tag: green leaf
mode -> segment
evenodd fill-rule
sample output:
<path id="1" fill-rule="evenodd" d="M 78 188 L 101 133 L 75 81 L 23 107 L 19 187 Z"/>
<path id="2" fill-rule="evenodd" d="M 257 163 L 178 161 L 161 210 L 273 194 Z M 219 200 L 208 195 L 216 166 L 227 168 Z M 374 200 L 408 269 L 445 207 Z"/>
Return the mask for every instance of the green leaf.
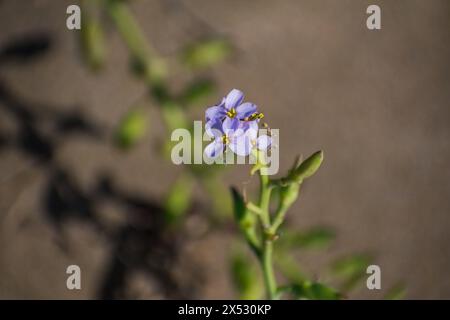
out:
<path id="1" fill-rule="evenodd" d="M 399 283 L 389 289 L 384 298 L 384 299 L 389 300 L 399 300 L 403 299 L 406 293 L 406 289 L 404 285 L 405 284 Z"/>
<path id="2" fill-rule="evenodd" d="M 187 106 L 196 105 L 201 105 L 205 102 L 207 98 L 215 93 L 216 87 L 214 82 L 208 79 L 203 79 L 192 82 L 188 85 L 183 92 L 180 97 L 181 103 Z"/>
<path id="3" fill-rule="evenodd" d="M 188 174 L 182 174 L 171 187 L 167 196 L 164 203 L 166 221 L 170 224 L 176 223 L 183 217 L 190 206 L 192 197 L 193 179 Z"/>
<path id="4" fill-rule="evenodd" d="M 254 252 L 258 255 L 260 251 L 260 242 L 256 232 L 256 222 L 257 218 L 247 207 L 245 202 L 243 198 L 235 188 L 231 188 L 235 220 L 236 220 L 239 226 L 241 231 L 244 235 L 246 240 Z"/>
<path id="5" fill-rule="evenodd" d="M 293 232 L 284 234 L 281 238 L 284 244 L 290 247 L 293 247 L 305 249 L 319 249 L 324 248 L 330 245 L 335 238 L 335 233 L 332 229 L 324 227 L 318 226 L 320 227 L 314 227 L 309 230 L 301 232 Z"/>
<path id="6" fill-rule="evenodd" d="M 256 266 L 245 255 L 241 253 L 234 253 L 231 259 L 231 270 L 232 280 L 235 287 L 239 294 L 239 299 L 248 300 L 259 299 L 262 294 L 262 290 L 261 281 L 259 278 L 258 270 Z"/>
<path id="7" fill-rule="evenodd" d="M 230 54 L 231 50 L 231 46 L 228 41 L 221 39 L 214 39 L 212 40 L 202 41 L 189 46 L 185 49 L 182 55 L 182 62 L 190 68 L 194 69 L 198 69 L 208 67 L 213 65 L 223 60 Z"/>
<path id="8" fill-rule="evenodd" d="M 230 189 L 232 192 L 233 206 L 235 218 L 241 228 L 245 230 L 246 229 L 253 228 L 253 225 L 254 227 L 256 221 L 256 217 L 248 210 L 243 198 L 235 188 Z"/>
<path id="9" fill-rule="evenodd" d="M 276 266 L 281 272 L 284 277 L 291 282 L 296 283 L 301 283 L 306 280 L 306 276 L 300 269 L 296 260 L 291 256 L 284 250 L 276 250 L 274 255 L 276 259 L 274 259 Z"/>
<path id="10" fill-rule="evenodd" d="M 299 285 L 292 285 L 292 291 L 294 295 L 297 299 L 322 300 L 336 300 L 341 298 L 341 295 L 334 289 L 330 287 L 320 283 L 316 282 L 311 282 L 307 281 Z"/>
<path id="11" fill-rule="evenodd" d="M 372 263 L 373 259 L 370 255 L 366 254 L 357 254 L 352 256 L 341 258 L 335 261 L 332 265 L 331 270 L 334 275 L 342 279 L 342 284 L 341 286 L 343 291 L 348 291 L 352 289 L 357 285 L 365 278 L 366 274 L 366 270 L 368 266 Z"/>
<path id="12" fill-rule="evenodd" d="M 148 124 L 148 120 L 146 112 L 145 113 L 143 109 L 139 108 L 130 111 L 124 116 L 119 124 L 115 134 L 115 140 L 118 146 L 124 149 L 126 149 L 136 144 L 145 134 L 147 130 Z"/>

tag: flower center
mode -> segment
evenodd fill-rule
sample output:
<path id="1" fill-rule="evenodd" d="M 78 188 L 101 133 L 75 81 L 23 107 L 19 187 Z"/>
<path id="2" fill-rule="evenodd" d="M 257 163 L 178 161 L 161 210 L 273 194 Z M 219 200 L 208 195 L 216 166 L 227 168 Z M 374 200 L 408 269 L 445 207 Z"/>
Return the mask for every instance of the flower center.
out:
<path id="1" fill-rule="evenodd" d="M 229 138 L 225 133 L 222 137 L 222 143 L 226 145 L 230 142 L 229 139 Z"/>
<path id="2" fill-rule="evenodd" d="M 230 110 L 226 112 L 226 114 L 229 118 L 233 118 L 235 117 L 237 113 L 235 109 L 236 108 L 231 108 Z"/>

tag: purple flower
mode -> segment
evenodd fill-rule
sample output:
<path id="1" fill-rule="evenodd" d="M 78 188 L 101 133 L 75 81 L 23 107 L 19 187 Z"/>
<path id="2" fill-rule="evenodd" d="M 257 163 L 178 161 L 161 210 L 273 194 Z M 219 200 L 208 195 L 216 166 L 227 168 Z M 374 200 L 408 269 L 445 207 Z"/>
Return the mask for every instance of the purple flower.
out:
<path id="1" fill-rule="evenodd" d="M 228 94 L 218 105 L 208 108 L 205 113 L 205 117 L 207 122 L 218 119 L 223 120 L 224 118 L 237 119 L 245 121 L 251 121 L 259 119 L 263 117 L 263 114 L 257 112 L 257 107 L 255 104 L 248 102 L 242 103 L 244 96 L 242 92 L 237 89 L 232 89 Z"/>
<path id="2" fill-rule="evenodd" d="M 245 156 L 249 155 L 252 149 L 251 138 L 247 133 L 251 126 L 249 123 L 239 121 L 238 119 L 226 118 L 222 123 L 219 119 L 211 120 L 206 124 L 206 131 L 210 136 L 214 138 L 214 141 L 209 144 L 205 149 L 205 154 L 210 158 L 215 158 L 222 154 L 227 146 L 236 154 L 241 156 Z"/>
<path id="3" fill-rule="evenodd" d="M 256 111 L 256 105 L 249 103 L 242 103 L 244 96 L 242 92 L 234 88 L 226 97 L 222 99 L 221 103 L 206 110 L 206 123 L 205 128 L 208 135 L 214 138 L 214 141 L 209 144 L 205 149 L 205 154 L 210 158 L 215 158 L 222 154 L 228 146 L 235 154 L 242 156 L 247 156 L 255 149 L 263 151 L 267 149 L 271 144 L 272 140 L 270 136 L 264 135 L 258 136 L 258 125 L 259 121 L 264 115 Z"/>
<path id="4" fill-rule="evenodd" d="M 264 151 L 269 148 L 272 143 L 272 139 L 270 136 L 263 134 L 258 137 L 258 129 L 257 125 L 256 128 L 253 126 L 246 131 L 246 135 L 249 137 L 252 148 L 255 148 L 259 150 Z M 251 122 L 254 123 L 256 122 Z"/>

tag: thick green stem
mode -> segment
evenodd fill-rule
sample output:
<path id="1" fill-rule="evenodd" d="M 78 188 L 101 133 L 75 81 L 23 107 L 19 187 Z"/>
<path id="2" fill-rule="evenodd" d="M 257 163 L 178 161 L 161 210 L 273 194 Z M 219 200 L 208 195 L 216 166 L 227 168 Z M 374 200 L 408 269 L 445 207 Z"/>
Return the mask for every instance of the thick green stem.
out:
<path id="1" fill-rule="evenodd" d="M 275 234 L 280 226 L 284 220 L 286 212 L 287 212 L 288 208 L 284 206 L 280 206 L 275 214 L 275 217 L 273 222 L 270 228 L 269 229 L 269 233 L 271 234 Z"/>
<path id="2" fill-rule="evenodd" d="M 273 240 L 272 235 L 267 232 L 271 229 L 271 222 L 269 209 L 271 192 L 272 188 L 271 189 L 269 178 L 265 171 L 265 167 L 263 166 L 259 168 L 260 186 L 260 195 L 258 212 L 262 227 L 263 246 L 262 247 L 261 253 L 258 257 L 261 264 L 267 296 L 270 299 L 276 299 L 277 287 L 273 266 Z M 259 162 L 256 166 L 262 166 Z"/>
<path id="3" fill-rule="evenodd" d="M 267 293 L 268 299 L 275 299 L 277 291 L 277 286 L 273 268 L 273 244 L 272 240 L 267 239 L 264 243 L 262 255 L 261 260 L 264 278 L 265 285 Z"/>
<path id="4" fill-rule="evenodd" d="M 268 228 L 270 225 L 270 221 L 269 208 L 270 198 L 271 188 L 269 188 L 269 180 L 267 175 L 263 175 L 260 171 L 260 201 L 259 205 L 261 210 L 261 218 L 264 225 L 263 228 Z"/>

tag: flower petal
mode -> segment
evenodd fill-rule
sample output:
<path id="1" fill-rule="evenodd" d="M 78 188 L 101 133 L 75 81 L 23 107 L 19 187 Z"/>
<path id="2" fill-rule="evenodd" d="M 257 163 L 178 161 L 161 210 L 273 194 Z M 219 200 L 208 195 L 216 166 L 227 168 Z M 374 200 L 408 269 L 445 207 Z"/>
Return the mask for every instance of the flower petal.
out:
<path id="1" fill-rule="evenodd" d="M 206 109 L 205 115 L 206 121 L 208 121 L 217 119 L 221 119 L 226 116 L 226 111 L 224 107 L 222 106 L 213 106 Z"/>
<path id="2" fill-rule="evenodd" d="M 251 145 L 250 140 L 246 135 L 243 135 L 233 140 L 229 145 L 231 150 L 236 154 L 240 156 L 245 156 L 249 155 L 252 149 Z"/>
<path id="3" fill-rule="evenodd" d="M 209 121 L 205 124 L 205 130 L 207 134 L 211 137 L 215 137 L 217 138 L 222 137 L 222 136 L 224 133 L 222 129 L 222 122 L 218 119 L 214 119 Z"/>
<path id="4" fill-rule="evenodd" d="M 242 121 L 241 123 L 241 127 L 245 134 L 252 140 L 256 140 L 258 132 L 258 123 L 255 121 Z"/>
<path id="5" fill-rule="evenodd" d="M 227 117 L 224 121 L 222 126 L 223 130 L 224 133 L 228 135 L 229 134 L 235 131 L 239 128 L 240 124 L 240 122 L 238 119 L 234 118 L 229 118 Z"/>
<path id="6" fill-rule="evenodd" d="M 219 155 L 223 153 L 224 146 L 223 143 L 220 142 L 216 140 L 217 141 L 214 141 L 208 145 L 206 147 L 204 151 L 205 155 L 209 158 L 215 158 L 219 156 Z"/>
<path id="7" fill-rule="evenodd" d="M 256 112 L 257 111 L 257 107 L 255 104 L 248 102 L 241 104 L 240 105 L 236 107 L 237 115 L 237 116 L 239 119 L 243 119 L 250 116 Z"/>
<path id="8" fill-rule="evenodd" d="M 262 135 L 258 137 L 257 140 L 256 144 L 258 149 L 261 150 L 265 150 L 270 146 L 272 142 L 272 138 L 270 136 L 266 135 Z"/>
<path id="9" fill-rule="evenodd" d="M 225 108 L 228 110 L 232 109 L 230 108 L 235 108 L 240 105 L 244 97 L 243 93 L 240 90 L 236 89 L 232 89 L 228 94 L 225 99 Z"/>

